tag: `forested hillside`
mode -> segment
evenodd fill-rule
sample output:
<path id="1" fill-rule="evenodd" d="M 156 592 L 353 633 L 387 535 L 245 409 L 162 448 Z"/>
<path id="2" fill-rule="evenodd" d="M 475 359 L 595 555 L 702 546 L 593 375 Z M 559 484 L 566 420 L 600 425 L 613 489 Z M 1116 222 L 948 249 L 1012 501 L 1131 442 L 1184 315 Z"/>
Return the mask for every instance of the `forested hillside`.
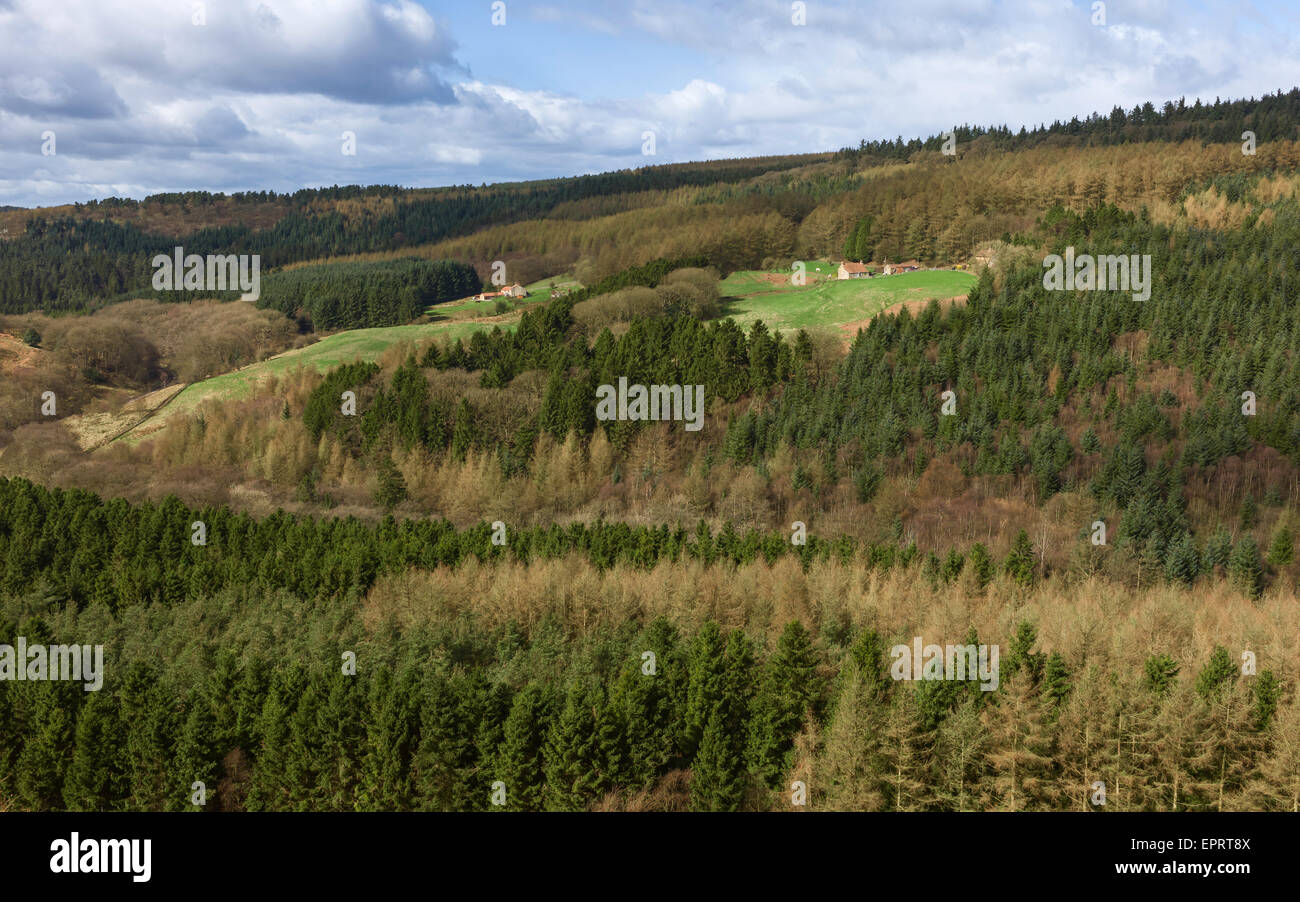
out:
<path id="1" fill-rule="evenodd" d="M 870 142 L 832 154 L 650 166 L 632 171 L 519 184 L 415 190 L 384 186 L 303 190 L 287 196 L 255 191 L 229 198 L 201 192 L 155 196 L 140 202 L 117 199 L 31 216 L 20 236 L 14 228 L 0 258 L 0 313 L 83 311 L 114 297 L 150 295 L 151 258 L 183 244 L 187 254 L 258 254 L 264 271 L 297 262 L 358 254 L 408 254 L 413 250 L 486 268 L 495 259 L 521 263 L 525 282 L 551 274 L 532 271 L 536 258 L 573 261 L 572 254 L 591 256 L 598 277 L 655 258 L 704 253 L 725 272 L 800 253 L 837 253 L 866 215 L 876 228 L 869 245 L 876 257 L 966 258 L 977 242 L 1015 233 L 1052 202 L 1149 204 L 1162 218 L 1188 185 L 1222 173 L 1292 171 L 1300 160 L 1294 137 L 1300 118 L 1300 91 L 1247 100 L 1187 105 L 1182 100 L 1086 116 L 1014 133 L 1007 127 L 955 127 L 955 154 L 940 153 L 946 137 Z M 1254 155 L 1241 154 L 1242 132 L 1250 130 L 1260 146 Z M 204 208 L 219 225 L 176 231 L 202 219 Z M 673 221 L 675 237 L 658 234 L 667 216 Z M 1016 168 L 999 162 L 1016 153 Z"/>
<path id="2" fill-rule="evenodd" d="M 289 211 L 268 228 L 226 223 L 185 237 L 186 253 L 266 251 L 261 307 L 137 302 L 86 315 L 5 320 L 35 333 L 4 394 L 23 408 L 0 423 L 0 639 L 104 644 L 106 687 L 0 681 L 0 809 L 184 809 L 194 780 L 216 787 L 214 807 L 230 810 L 784 809 L 798 780 L 814 808 L 868 810 L 1090 810 L 1096 781 L 1106 784 L 1106 810 L 1300 810 L 1300 601 L 1300 313 L 1290 275 L 1300 269 L 1300 91 L 1252 101 L 1143 107 L 1027 131 L 961 129 L 951 157 L 935 141 L 867 143 L 836 155 L 658 168 L 554 182 L 416 192 L 350 189 L 266 200 Z M 177 414 L 144 439 L 83 451 L 60 418 L 39 413 L 44 374 L 137 388 L 165 375 L 182 348 L 219 370 L 184 334 L 238 309 L 228 363 L 266 356 L 310 332 L 411 322 L 429 305 L 475 292 L 498 260 L 511 274 L 582 285 L 455 336 L 425 333 L 325 371 L 290 367 Z M 130 222 L 60 219 L 5 244 L 3 303 L 84 313 L 134 285 L 159 238 Z M 839 258 L 972 267 L 960 290 L 866 308 L 850 326 L 775 329 L 757 319 L 738 326 L 726 274 L 785 291 L 806 259 L 833 273 Z M 907 681 L 891 673 L 893 646 L 932 643 L 1001 647 L 997 688 L 967 679 Z M 702 388 L 701 422 L 597 417 L 597 391 L 621 383 Z M 1044 277 L 1051 256 L 1130 259 L 1144 286 L 1054 288 Z M 134 370 L 113 348 L 128 342 L 148 365 Z M 170 322 L 167 341 L 147 342 L 148 322 Z"/>
<path id="3" fill-rule="evenodd" d="M 139 507 L 1 481 L 0 551 L 5 555 L 0 636 L 23 635 L 29 643 L 98 642 L 106 645 L 106 685 L 97 693 L 68 682 L 0 682 L 0 808 L 186 810 L 193 780 L 216 788 L 213 808 L 224 810 L 489 810 L 494 783 L 505 785 L 505 810 L 780 808 L 791 775 L 808 782 L 812 807 L 884 810 L 1087 809 L 1094 779 L 1108 782 L 1112 810 L 1294 810 L 1300 797 L 1300 704 L 1283 698 L 1277 632 L 1296 628 L 1297 599 L 1288 590 L 1257 607 L 1218 593 L 1208 596 L 1229 619 L 1214 640 L 1249 644 L 1268 666 L 1252 679 L 1240 678 L 1232 655 L 1200 630 L 1165 635 L 1142 661 L 1121 619 L 1078 608 L 1093 630 L 1062 615 L 1105 586 L 1034 585 L 1032 547 L 1017 548 L 1003 565 L 977 553 L 939 577 L 920 577 L 915 549 L 855 549 L 850 541 L 812 542 L 782 566 L 792 549 L 784 537 L 582 526 L 513 532 L 508 548 L 493 546 L 487 523 L 461 534 L 444 523 L 254 520 L 222 510 L 188 510 L 173 499 L 158 507 Z M 946 625 L 951 642 L 999 641 L 1004 649 L 997 691 L 979 691 L 978 681 L 901 683 L 889 678 L 890 645 L 945 626 L 903 598 L 957 606 Z M 1117 604 L 1143 617 L 1191 603 L 1178 590 L 1128 594 Z M 195 519 L 208 528 L 203 546 L 190 542 Z M 1038 646 L 1044 628 L 1056 642 L 1050 655 Z"/>
<path id="4" fill-rule="evenodd" d="M 34 215 L 21 236 L 6 241 L 0 263 L 0 313 L 18 313 L 36 309 L 51 311 L 84 311 L 115 297 L 151 295 L 152 258 L 183 244 L 186 254 L 259 255 L 263 271 L 292 263 L 351 254 L 398 250 L 468 233 L 494 224 L 542 217 L 582 199 L 748 180 L 765 173 L 808 163 L 807 158 L 796 157 L 663 166 L 543 182 L 405 192 L 392 187 L 327 189 L 292 194 L 291 210 L 267 229 L 234 224 L 202 228 L 182 235 L 152 234 L 133 222 L 120 223 L 109 217 L 115 203 L 51 219 Z M 214 197 L 200 193 L 174 198 L 155 196 L 144 203 L 212 204 Z"/>

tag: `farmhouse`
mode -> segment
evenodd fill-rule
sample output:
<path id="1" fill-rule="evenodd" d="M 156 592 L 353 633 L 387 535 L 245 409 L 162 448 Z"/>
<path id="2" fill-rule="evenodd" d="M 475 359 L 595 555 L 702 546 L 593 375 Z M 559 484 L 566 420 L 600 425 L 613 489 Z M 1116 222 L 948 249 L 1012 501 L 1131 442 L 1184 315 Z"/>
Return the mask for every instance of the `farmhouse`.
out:
<path id="1" fill-rule="evenodd" d="M 898 273 L 916 271 L 920 269 L 919 261 L 914 260 L 901 263 L 886 263 L 883 268 L 883 275 L 890 275 Z"/>
<path id="2" fill-rule="evenodd" d="M 506 293 L 503 291 L 495 291 L 491 292 L 483 292 L 475 296 L 474 300 L 481 301 L 499 297 Z"/>
<path id="3" fill-rule="evenodd" d="M 873 273 L 865 264 L 858 262 L 845 261 L 840 264 L 838 271 L 838 279 L 842 280 L 856 278 L 868 278 L 872 277 Z"/>
<path id="4" fill-rule="evenodd" d="M 528 291 L 519 282 L 507 287 L 500 293 L 505 296 L 513 298 L 523 298 L 529 295 Z"/>

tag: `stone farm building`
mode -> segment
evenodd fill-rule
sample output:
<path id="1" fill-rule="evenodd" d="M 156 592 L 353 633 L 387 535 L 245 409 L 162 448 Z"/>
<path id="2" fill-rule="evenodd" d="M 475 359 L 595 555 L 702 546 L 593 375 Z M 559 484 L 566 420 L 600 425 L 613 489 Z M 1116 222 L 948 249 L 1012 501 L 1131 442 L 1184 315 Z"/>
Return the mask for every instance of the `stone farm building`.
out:
<path id="1" fill-rule="evenodd" d="M 481 301 L 499 297 L 522 298 L 529 296 L 528 290 L 518 283 L 508 286 L 499 291 L 483 292 L 476 296 L 475 300 Z"/>
<path id="2" fill-rule="evenodd" d="M 864 263 L 858 262 L 845 261 L 840 264 L 838 271 L 838 279 L 843 280 L 857 278 L 870 278 L 873 274 L 872 270 Z"/>
<path id="3" fill-rule="evenodd" d="M 918 261 L 913 260 L 900 263 L 886 263 L 883 268 L 883 275 L 890 275 L 898 273 L 916 271 L 920 269 L 920 265 Z"/>

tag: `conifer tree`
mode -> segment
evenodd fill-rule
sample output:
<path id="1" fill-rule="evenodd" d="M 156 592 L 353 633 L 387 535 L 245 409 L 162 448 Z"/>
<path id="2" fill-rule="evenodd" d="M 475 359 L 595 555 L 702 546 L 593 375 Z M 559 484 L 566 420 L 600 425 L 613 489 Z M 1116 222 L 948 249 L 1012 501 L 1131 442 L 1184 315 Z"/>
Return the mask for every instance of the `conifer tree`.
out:
<path id="1" fill-rule="evenodd" d="M 1273 536 L 1268 555 L 1268 563 L 1275 567 L 1283 567 L 1291 563 L 1293 556 L 1293 539 L 1289 528 L 1284 524 L 1278 527 Z"/>
<path id="2" fill-rule="evenodd" d="M 420 740 L 412 763 L 413 785 L 419 809 L 429 811 L 463 811 L 483 808 L 482 800 L 475 797 L 474 790 L 478 788 L 471 772 L 476 760 L 476 750 L 474 742 L 474 720 L 469 706 L 472 702 L 460 688 L 462 684 L 451 680 L 445 674 L 435 673 L 426 678 L 420 710 Z"/>
<path id="3" fill-rule="evenodd" d="M 210 800 L 214 808 L 219 772 L 219 753 L 215 744 L 216 720 L 211 707 L 200 692 L 194 690 L 187 701 L 183 724 L 179 733 L 170 766 L 170 784 L 167 801 L 168 811 L 197 811 L 208 810 Z M 200 808 L 192 802 L 195 782 L 202 784 L 200 797 L 204 803 Z"/>
<path id="4" fill-rule="evenodd" d="M 306 679 L 301 692 L 294 700 L 293 710 L 287 717 L 287 744 L 283 758 L 283 778 L 287 805 L 291 810 L 302 811 L 312 810 L 322 805 L 320 789 L 320 776 L 328 766 L 321 751 L 320 712 L 323 703 L 324 685 L 320 674 L 314 674 Z"/>
<path id="5" fill-rule="evenodd" d="M 814 765 L 814 782 L 822 790 L 825 807 L 832 810 L 868 811 L 882 809 L 885 803 L 881 770 L 880 735 L 884 712 L 881 706 L 883 700 L 864 676 L 851 655 L 841 679 L 841 686 L 826 732 L 824 746 Z"/>
<path id="6" fill-rule="evenodd" d="M 689 680 L 687 689 L 683 753 L 688 759 L 694 756 L 714 707 L 721 701 L 724 690 L 724 674 L 723 641 L 720 629 L 714 621 L 708 621 L 698 630 L 692 641 L 689 659 Z"/>
<path id="7" fill-rule="evenodd" d="M 595 794 L 625 789 L 631 781 L 631 762 L 627 731 L 627 712 L 623 705 L 623 698 L 615 693 L 606 693 L 602 691 L 595 695 L 595 729 L 596 745 L 593 782 Z"/>
<path id="8" fill-rule="evenodd" d="M 1229 564 L 1229 571 L 1235 583 L 1248 597 L 1255 599 L 1261 596 L 1263 589 L 1263 566 L 1257 544 L 1252 536 L 1247 535 L 1239 541 L 1233 551 Z"/>
<path id="9" fill-rule="evenodd" d="M 1154 695 L 1157 699 L 1166 697 L 1172 690 L 1176 676 L 1179 671 L 1179 666 L 1168 654 L 1161 654 L 1150 657 L 1144 664 L 1144 687 L 1146 691 Z"/>
<path id="10" fill-rule="evenodd" d="M 0 681 L 0 798 L 11 798 L 15 793 L 16 765 L 21 753 L 22 745 L 22 725 L 12 699 L 10 687 L 13 683 L 7 681 Z M 0 614 L 0 636 L 10 637 L 12 631 Z"/>
<path id="11" fill-rule="evenodd" d="M 958 811 L 982 810 L 987 804 L 986 768 L 987 764 L 986 756 L 989 738 L 981 716 L 980 707 L 972 697 L 966 697 L 938 728 L 935 754 L 937 771 L 937 793 L 945 810 Z"/>
<path id="12" fill-rule="evenodd" d="M 1252 493 L 1247 493 L 1242 502 L 1240 510 L 1239 526 L 1242 531 L 1247 531 L 1252 529 L 1258 524 L 1259 520 L 1257 505 Z"/>
<path id="13" fill-rule="evenodd" d="M 1220 526 L 1211 536 L 1207 542 L 1204 556 L 1206 569 L 1220 568 L 1225 571 L 1228 569 L 1232 552 L 1232 543 L 1231 536 L 1225 527 Z"/>
<path id="14" fill-rule="evenodd" d="M 1046 656 L 1042 653 L 1033 651 L 1037 636 L 1036 630 L 1031 621 L 1023 620 L 1017 624 L 1016 632 L 1012 639 L 1009 650 L 1001 664 L 1001 678 L 1005 680 L 1017 675 L 1023 671 L 1029 679 L 1031 684 L 1036 685 L 1041 678 Z"/>
<path id="15" fill-rule="evenodd" d="M 129 788 L 125 766 L 125 738 L 116 696 L 109 691 L 90 693 L 77 718 L 75 748 L 62 790 L 64 803 L 69 811 L 99 811 L 114 810 L 125 801 Z"/>
<path id="16" fill-rule="evenodd" d="M 600 749 L 597 731 L 597 696 L 595 690 L 575 681 L 569 688 L 563 708 L 551 724 L 544 750 L 545 785 L 543 793 L 546 809 L 556 811 L 581 811 L 602 788 L 599 770 Z"/>
<path id="17" fill-rule="evenodd" d="M 997 800 L 999 810 L 1015 811 L 1035 809 L 1046 792 L 1045 784 L 1050 765 L 1051 737 L 1044 713 L 1032 691 L 1031 681 L 1026 674 L 1018 674 L 1000 685 L 995 704 L 984 706 L 983 715 L 988 734 L 988 764 L 992 772 L 989 788 Z"/>
<path id="18" fill-rule="evenodd" d="M 1208 702 L 1234 680 L 1237 674 L 1237 669 L 1226 649 L 1216 645 L 1208 662 L 1197 676 L 1195 686 L 1197 693 Z"/>
<path id="19" fill-rule="evenodd" d="M 278 670 L 267 694 L 257 721 L 257 734 L 261 739 L 247 800 L 248 811 L 273 811 L 288 810 L 290 806 L 289 765 L 290 719 L 306 678 L 298 668 Z"/>
<path id="20" fill-rule="evenodd" d="M 1157 714 L 1150 744 L 1153 756 L 1150 781 L 1152 803 L 1161 810 L 1178 811 L 1203 809 L 1208 806 L 1214 784 L 1207 779 L 1218 760 L 1209 738 L 1210 711 L 1191 686 L 1185 681 L 1175 687 Z"/>
<path id="21" fill-rule="evenodd" d="M 32 702 L 24 725 L 27 735 L 18 763 L 17 789 L 19 798 L 25 806 L 33 810 L 51 810 L 61 806 L 64 779 L 73 750 L 77 700 L 70 690 L 68 682 L 47 680 L 28 684 Z"/>
<path id="22" fill-rule="evenodd" d="M 850 656 L 860 678 L 866 682 L 869 691 L 883 698 L 888 694 L 893 682 L 889 674 L 888 657 L 888 645 L 875 629 L 867 629 L 859 637 L 850 649 Z"/>
<path id="23" fill-rule="evenodd" d="M 1300 812 L 1300 693 L 1294 693 L 1290 701 L 1279 708 L 1269 731 L 1270 744 L 1267 754 L 1263 756 L 1257 775 L 1250 782 L 1247 797 L 1252 805 L 1268 810 Z"/>
<path id="24" fill-rule="evenodd" d="M 1093 807 L 1093 784 L 1099 781 L 1105 785 L 1109 795 L 1115 791 L 1111 776 L 1105 770 L 1108 747 L 1108 708 L 1116 703 L 1117 686 L 1106 679 L 1100 667 L 1094 665 L 1080 677 L 1077 687 L 1061 710 L 1056 724 L 1056 739 L 1052 757 L 1060 770 L 1051 788 L 1052 808 L 1086 811 Z"/>
<path id="25" fill-rule="evenodd" d="M 544 395 L 538 421 L 540 428 L 549 433 L 558 440 L 563 440 L 567 429 L 564 406 L 565 382 L 564 375 L 559 368 L 552 370 Z"/>
<path id="26" fill-rule="evenodd" d="M 821 690 L 815 655 L 809 634 L 799 621 L 791 621 L 784 630 L 775 650 L 764 666 L 762 680 L 753 707 L 748 755 L 752 771 L 758 779 L 775 788 L 779 785 L 791 763 L 794 738 L 807 716 L 814 715 L 820 702 Z"/>
<path id="27" fill-rule="evenodd" d="M 1005 562 L 1004 568 L 1014 581 L 1026 587 L 1034 582 L 1034 550 L 1026 530 L 1021 529 L 1014 540 L 1012 548 Z"/>
<path id="28" fill-rule="evenodd" d="M 926 809 L 934 801 L 935 795 L 930 769 L 934 743 L 934 732 L 926 729 L 917 704 L 916 693 L 910 682 L 897 687 L 886 709 L 880 740 L 881 769 L 886 808 L 895 811 L 913 811 Z"/>
<path id="29" fill-rule="evenodd" d="M 402 810 L 408 807 L 412 797 L 411 762 L 418 742 L 419 712 L 418 679 L 414 667 L 406 666 L 395 677 L 386 666 L 380 666 L 371 679 L 366 714 L 364 752 L 362 758 L 362 777 L 359 804 L 364 810 Z"/>
<path id="30" fill-rule="evenodd" d="M 1281 686 L 1271 670 L 1264 670 L 1252 685 L 1253 701 L 1254 728 L 1261 733 L 1267 729 L 1277 709 L 1278 701 L 1281 694 Z"/>
<path id="31" fill-rule="evenodd" d="M 463 462 L 475 438 L 475 432 L 473 420 L 473 413 L 466 399 L 462 399 L 456 409 L 451 444 L 451 453 L 456 460 Z"/>
<path id="32" fill-rule="evenodd" d="M 627 774 L 632 785 L 648 789 L 663 769 L 680 756 L 687 676 L 684 657 L 678 651 L 677 630 L 662 616 L 652 623 L 636 647 L 654 654 L 654 673 L 646 673 L 650 661 L 639 656 L 625 663 L 613 693 L 612 704 L 623 712 L 628 761 Z"/>
<path id="33" fill-rule="evenodd" d="M 691 809 L 698 811 L 736 811 L 744 798 L 747 783 L 743 739 L 728 724 L 726 705 L 719 705 L 711 712 L 693 764 L 693 774 L 691 784 Z"/>
<path id="34" fill-rule="evenodd" d="M 1149 692 L 1135 692 L 1128 686 L 1122 695 L 1107 695 L 1107 738 L 1105 749 L 1104 770 L 1108 809 L 1121 811 L 1146 809 L 1158 805 L 1159 787 L 1154 785 L 1157 757 L 1164 735 L 1162 726 L 1158 721 L 1158 697 Z M 1171 682 L 1168 690 L 1171 694 L 1175 686 Z"/>
<path id="35" fill-rule="evenodd" d="M 1206 806 L 1223 812 L 1230 796 L 1236 796 L 1246 784 L 1254 770 L 1256 760 L 1263 744 L 1255 726 L 1249 691 L 1239 683 L 1226 684 L 1208 699 L 1209 713 L 1204 740 L 1208 757 L 1208 768 L 1202 779 L 1208 784 Z"/>
<path id="36" fill-rule="evenodd" d="M 127 673 L 121 692 L 122 721 L 126 729 L 126 741 L 130 780 L 130 799 L 128 807 L 134 810 L 163 810 L 167 795 L 166 789 L 174 727 L 172 712 L 173 705 L 158 684 L 156 672 L 146 664 L 137 661 Z"/>
<path id="37" fill-rule="evenodd" d="M 204 703 L 211 711 L 214 723 L 212 740 L 215 752 L 220 757 L 225 755 L 235 743 L 238 718 L 234 705 L 236 700 L 235 692 L 240 678 L 238 657 L 230 647 L 223 647 L 217 651 L 209 673 L 201 688 Z"/>
<path id="38" fill-rule="evenodd" d="M 379 458 L 376 479 L 375 501 L 386 511 L 390 511 L 407 498 L 407 487 L 404 479 L 392 460 L 391 456 L 384 454 Z"/>
<path id="39" fill-rule="evenodd" d="M 1048 721 L 1054 722 L 1059 713 L 1061 707 L 1072 688 L 1069 671 L 1060 652 L 1053 651 L 1047 658 L 1040 690 Z"/>
<path id="40" fill-rule="evenodd" d="M 546 741 L 549 708 L 545 692 L 539 685 L 530 682 L 516 695 L 503 727 L 502 739 L 496 754 L 491 776 L 493 780 L 502 782 L 506 789 L 506 810 L 519 811 L 536 811 L 542 808 L 545 782 L 543 748 Z"/>
<path id="41" fill-rule="evenodd" d="M 259 657 L 247 662 L 242 668 L 232 692 L 231 704 L 236 718 L 230 740 L 243 752 L 255 755 L 259 743 L 258 722 L 269 690 L 270 668 L 266 660 Z"/>
<path id="42" fill-rule="evenodd" d="M 746 742 L 751 708 L 754 658 L 750 642 L 740 630 L 733 630 L 729 635 L 723 653 L 723 670 L 720 677 L 720 694 L 710 713 L 693 766 L 691 805 L 694 810 L 723 811 L 737 810 L 743 800 L 748 788 L 749 780 L 746 758 Z"/>
<path id="43" fill-rule="evenodd" d="M 1180 582 L 1188 586 L 1192 585 L 1199 573 L 1200 567 L 1199 557 L 1190 535 L 1185 532 L 1182 537 L 1169 548 L 1166 564 L 1166 576 L 1172 581 Z"/>
<path id="44" fill-rule="evenodd" d="M 981 590 L 990 582 L 994 574 L 994 565 L 986 547 L 981 543 L 977 543 L 972 547 L 969 557 L 969 567 L 976 581 L 976 587 Z"/>

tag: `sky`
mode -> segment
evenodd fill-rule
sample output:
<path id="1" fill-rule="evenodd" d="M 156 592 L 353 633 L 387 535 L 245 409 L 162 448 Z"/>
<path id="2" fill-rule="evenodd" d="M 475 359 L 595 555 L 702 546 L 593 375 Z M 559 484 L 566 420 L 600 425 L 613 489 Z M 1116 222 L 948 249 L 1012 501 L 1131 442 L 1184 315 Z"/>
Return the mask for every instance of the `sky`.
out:
<path id="1" fill-rule="evenodd" d="M 683 161 L 833 150 L 867 139 L 925 137 L 961 124 L 1031 126 L 1150 101 L 1256 97 L 1300 84 L 1300 4 L 1145 0 L 1082 0 L 891 0 L 876 2 L 720 0 L 456 0 L 0 0 L 0 205 L 36 206 L 174 191 L 293 190 L 337 184 L 393 184 L 416 187 L 548 178 Z"/>

